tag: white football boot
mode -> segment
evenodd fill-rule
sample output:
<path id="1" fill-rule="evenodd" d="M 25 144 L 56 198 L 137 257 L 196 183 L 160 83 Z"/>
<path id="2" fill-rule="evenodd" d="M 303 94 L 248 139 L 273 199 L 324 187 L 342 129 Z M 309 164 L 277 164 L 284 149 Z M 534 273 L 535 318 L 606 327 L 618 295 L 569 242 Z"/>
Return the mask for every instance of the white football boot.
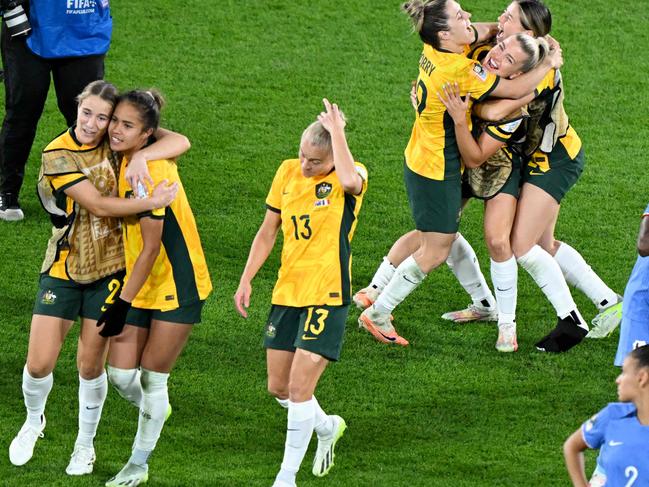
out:
<path id="1" fill-rule="evenodd" d="M 76 445 L 71 456 L 71 459 L 66 469 L 66 473 L 69 475 L 76 476 L 84 475 L 92 473 L 94 464 L 96 457 L 94 449 L 95 448 Z"/>
<path id="2" fill-rule="evenodd" d="M 105 487 L 134 487 L 146 483 L 148 480 L 148 465 L 141 466 L 128 462 L 118 474 L 105 483 Z"/>
<path id="3" fill-rule="evenodd" d="M 336 444 L 343 435 L 346 428 L 346 423 L 342 417 L 335 415 L 330 415 L 333 425 L 332 433 L 329 437 L 318 438 L 318 443 L 316 453 L 314 458 L 312 472 L 314 476 L 321 477 L 326 476 L 334 465 L 335 454 L 334 451 Z"/>
<path id="4" fill-rule="evenodd" d="M 40 428 L 36 428 L 25 422 L 17 435 L 10 444 L 9 453 L 10 462 L 16 466 L 21 466 L 28 462 L 32 458 L 34 447 L 38 439 L 44 437 L 43 431 L 46 424 L 45 416 L 43 414 Z"/>

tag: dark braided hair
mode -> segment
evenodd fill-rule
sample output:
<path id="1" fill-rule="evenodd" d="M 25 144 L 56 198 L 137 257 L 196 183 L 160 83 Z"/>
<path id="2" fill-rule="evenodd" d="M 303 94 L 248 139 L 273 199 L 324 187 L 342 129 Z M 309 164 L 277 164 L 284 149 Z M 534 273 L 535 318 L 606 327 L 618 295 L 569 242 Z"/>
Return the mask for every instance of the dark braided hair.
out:
<path id="1" fill-rule="evenodd" d="M 127 102 L 139 111 L 144 131 L 151 129 L 154 131 L 159 127 L 161 110 L 164 105 L 164 99 L 158 91 L 153 88 L 148 90 L 133 90 L 119 95 L 116 103 Z"/>
<path id="2" fill-rule="evenodd" d="M 644 345 L 637 348 L 630 352 L 628 356 L 634 359 L 638 362 L 638 367 L 649 367 L 649 345 Z"/>

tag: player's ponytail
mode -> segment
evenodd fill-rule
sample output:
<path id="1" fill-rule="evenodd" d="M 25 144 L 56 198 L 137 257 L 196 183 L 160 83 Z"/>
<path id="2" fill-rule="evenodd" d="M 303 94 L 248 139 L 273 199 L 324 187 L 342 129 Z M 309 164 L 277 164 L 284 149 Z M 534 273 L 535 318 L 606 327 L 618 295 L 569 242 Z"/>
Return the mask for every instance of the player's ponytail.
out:
<path id="1" fill-rule="evenodd" d="M 128 102 L 139 111 L 143 126 L 144 131 L 151 129 L 154 131 L 159 127 L 161 110 L 165 103 L 164 99 L 160 92 L 153 88 L 146 90 L 134 90 L 121 94 L 118 99 L 117 103 Z"/>
<path id="2" fill-rule="evenodd" d="M 437 49 L 441 49 L 441 44 L 439 36 L 439 32 L 448 30 L 448 18 L 446 14 L 446 8 L 447 0 L 412 0 L 402 4 L 401 8 L 410 18 L 413 25 L 413 29 L 419 34 L 422 41 Z"/>
<path id="3" fill-rule="evenodd" d="M 519 44 L 521 48 L 527 57 L 522 66 L 521 67 L 521 72 L 525 73 L 529 71 L 539 64 L 545 58 L 549 51 L 549 46 L 547 42 L 544 38 L 534 38 L 526 34 L 520 33 L 515 35 L 515 39 Z"/>

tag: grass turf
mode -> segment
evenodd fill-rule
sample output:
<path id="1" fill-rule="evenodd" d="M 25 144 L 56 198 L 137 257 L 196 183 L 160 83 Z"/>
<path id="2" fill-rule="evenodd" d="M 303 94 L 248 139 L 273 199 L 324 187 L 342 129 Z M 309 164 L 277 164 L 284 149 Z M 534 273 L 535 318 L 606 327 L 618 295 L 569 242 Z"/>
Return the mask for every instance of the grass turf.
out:
<path id="1" fill-rule="evenodd" d="M 189 135 L 194 147 L 178 164 L 198 222 L 216 290 L 170 379 L 170 395 L 174 410 L 150 463 L 150 485 L 270 485 L 282 458 L 286 413 L 265 393 L 265 362 L 260 338 L 277 269 L 279 245 L 255 280 L 250 319 L 243 321 L 230 304 L 252 239 L 263 216 L 264 197 L 280 160 L 296 156 L 301 131 L 319 113 L 323 95 L 339 103 L 349 118 L 348 137 L 352 153 L 370 170 L 370 184 L 354 242 L 354 290 L 366 284 L 391 244 L 412 225 L 402 180 L 402 154 L 414 120 L 407 93 L 415 76 L 421 46 L 395 2 L 250 0 L 213 2 L 154 0 L 143 2 L 112 1 L 116 32 L 107 61 L 107 78 L 123 88 L 157 86 L 169 98 L 163 125 Z M 387 348 L 356 328 L 357 311 L 351 311 L 342 361 L 327 370 L 316 393 L 324 409 L 346 418 L 349 428 L 337 448 L 336 467 L 325 481 L 310 475 L 314 441 L 298 476 L 298 485 L 402 485 L 407 486 L 567 484 L 560 444 L 582 421 L 615 398 L 613 358 L 617 335 L 607 340 L 588 341 L 565 355 L 543 355 L 533 350 L 533 342 L 554 325 L 552 308 L 528 276 L 521 271 L 518 314 L 520 351 L 509 356 L 495 352 L 496 326 L 485 324 L 453 326 L 438 319 L 443 312 L 465 306 L 468 299 L 447 268 L 438 269 L 395 313 L 399 331 L 412 342 L 408 349 Z M 649 58 L 637 55 L 637 46 L 647 44 L 646 14 L 635 10 L 631 1 L 578 0 L 571 2 L 549 2 L 565 58 L 566 108 L 586 147 L 587 167 L 577 186 L 566 197 L 556 235 L 578 249 L 610 286 L 621 293 L 635 258 L 634 243 L 649 181 L 644 165 L 648 142 L 641 99 Z M 21 198 L 26 220 L 1 226 L 0 345 L 0 438 L 5 449 L 24 420 L 20 385 L 37 277 L 50 227 L 33 191 L 41 148 L 64 128 L 52 92 L 39 126 Z M 48 402 L 46 437 L 38 442 L 34 459 L 22 469 L 10 466 L 6 453 L 0 457 L 2 485 L 99 485 L 118 470 L 128 457 L 138 413 L 110 390 L 96 442 L 98 458 L 93 476 L 70 478 L 63 473 L 76 436 L 76 327 L 69 335 L 55 371 L 55 385 Z M 486 272 L 488 260 L 481 234 L 481 204 L 473 202 L 463 216 L 461 231 L 474 246 Z M 462 4 L 479 20 L 493 20 L 507 4 L 476 0 Z M 593 305 L 575 290 L 574 295 L 587 320 L 595 314 Z M 594 454 L 588 454 L 588 469 L 593 467 Z"/>

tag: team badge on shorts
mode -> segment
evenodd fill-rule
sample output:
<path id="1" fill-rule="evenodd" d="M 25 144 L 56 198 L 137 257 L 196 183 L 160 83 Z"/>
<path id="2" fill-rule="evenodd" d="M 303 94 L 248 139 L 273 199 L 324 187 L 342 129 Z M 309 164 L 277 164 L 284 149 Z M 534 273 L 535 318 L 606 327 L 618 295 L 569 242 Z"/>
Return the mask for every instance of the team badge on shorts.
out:
<path id="1" fill-rule="evenodd" d="M 41 300 L 42 304 L 51 305 L 55 303 L 57 296 L 51 290 L 47 290 L 43 295 Z"/>
<path id="2" fill-rule="evenodd" d="M 315 193 L 317 198 L 319 199 L 323 199 L 330 195 L 332 190 L 332 184 L 327 182 L 323 182 L 318 184 L 315 186 Z"/>
<path id="3" fill-rule="evenodd" d="M 269 323 L 268 324 L 266 330 L 266 335 L 270 338 L 274 338 L 276 335 L 276 329 L 272 323 L 273 322 Z"/>

